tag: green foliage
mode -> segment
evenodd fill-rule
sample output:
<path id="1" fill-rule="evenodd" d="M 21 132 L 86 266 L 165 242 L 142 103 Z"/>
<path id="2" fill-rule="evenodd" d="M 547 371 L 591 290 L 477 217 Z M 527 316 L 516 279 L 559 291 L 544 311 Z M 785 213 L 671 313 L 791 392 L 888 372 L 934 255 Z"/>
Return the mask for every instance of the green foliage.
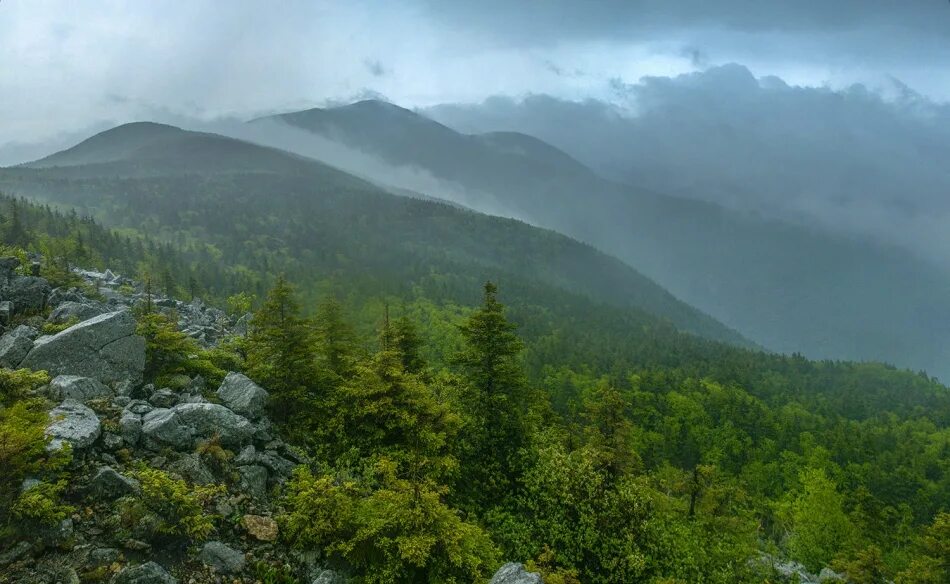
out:
<path id="1" fill-rule="evenodd" d="M 226 299 L 227 313 L 233 316 L 242 316 L 250 311 L 253 304 L 257 297 L 244 291 L 231 295 Z"/>
<path id="2" fill-rule="evenodd" d="M 69 318 L 66 322 L 60 323 L 45 323 L 41 330 L 44 335 L 54 335 L 79 323 L 79 318 L 74 316 Z"/>
<path id="3" fill-rule="evenodd" d="M 299 306 L 292 286 L 281 276 L 268 294 L 261 308 L 254 314 L 249 335 L 244 346 L 247 355 L 246 366 L 248 375 L 271 392 L 273 410 L 277 418 L 286 421 L 290 412 L 299 411 L 310 397 L 310 389 L 316 377 L 311 348 L 311 333 L 305 320 L 301 318 Z"/>
<path id="4" fill-rule="evenodd" d="M 374 480 L 340 482 L 328 475 L 315 476 L 307 470 L 297 470 L 289 486 L 287 504 L 289 511 L 282 519 L 286 534 L 295 546 L 303 549 L 322 548 L 334 562 L 350 568 L 361 582 L 380 584 L 408 582 L 451 583 L 483 581 L 498 564 L 498 554 L 487 534 L 476 526 L 465 522 L 442 501 L 443 490 L 429 481 L 418 482 L 397 477 L 397 463 L 381 457 L 375 464 Z"/>
<path id="5" fill-rule="evenodd" d="M 812 571 L 817 571 L 830 564 L 831 560 L 840 554 L 850 552 L 855 540 L 855 533 L 853 525 L 844 510 L 844 499 L 837 491 L 834 482 L 828 478 L 822 469 L 808 468 L 800 474 L 801 489 L 782 504 L 780 514 L 789 526 L 788 548 L 793 558 L 801 562 Z"/>
<path id="6" fill-rule="evenodd" d="M 897 584 L 936 584 L 950 582 L 950 512 L 941 512 L 935 517 L 933 522 L 922 534 L 917 545 L 917 553 L 907 568 L 896 577 Z"/>
<path id="7" fill-rule="evenodd" d="M 214 517 L 206 511 L 213 498 L 224 491 L 224 487 L 219 485 L 190 485 L 184 481 L 172 477 L 163 471 L 143 466 L 131 473 L 141 484 L 140 494 L 125 497 L 119 501 L 124 523 L 127 527 L 153 522 L 155 535 L 183 537 L 199 541 L 205 539 L 214 529 Z"/>
<path id="8" fill-rule="evenodd" d="M 73 507 L 60 502 L 67 483 L 64 479 L 56 482 L 40 482 L 19 495 L 12 507 L 12 514 L 21 524 L 32 529 L 53 527 L 58 524 L 73 512 Z"/>
<path id="9" fill-rule="evenodd" d="M 211 355 L 193 339 L 177 329 L 176 319 L 160 312 L 139 312 L 137 320 L 136 332 L 146 339 L 146 365 L 145 374 L 148 379 L 153 379 L 162 385 L 172 376 L 184 374 L 190 376 L 200 375 L 211 382 L 220 382 L 226 374 L 214 362 Z"/>
<path id="10" fill-rule="evenodd" d="M 44 371 L 33 372 L 27 369 L 12 370 L 5 368 L 0 368 L 0 406 L 4 406 L 9 405 L 18 400 L 28 397 L 33 390 L 49 382 L 51 377 Z"/>

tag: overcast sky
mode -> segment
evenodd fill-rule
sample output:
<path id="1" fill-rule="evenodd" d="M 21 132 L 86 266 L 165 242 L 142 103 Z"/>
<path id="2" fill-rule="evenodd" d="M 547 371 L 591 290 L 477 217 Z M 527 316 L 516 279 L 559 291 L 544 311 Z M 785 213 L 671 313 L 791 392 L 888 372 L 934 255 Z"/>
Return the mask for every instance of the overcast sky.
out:
<path id="1" fill-rule="evenodd" d="M 617 87 L 635 83 L 643 76 L 673 76 L 736 61 L 758 76 L 775 75 L 792 84 L 841 88 L 860 81 L 873 90 L 892 92 L 902 83 L 937 101 L 950 101 L 950 5 L 946 0 L 678 0 L 524 0 L 290 1 L 93 1 L 0 0 L 0 146 L 53 139 L 68 141 L 88 130 L 135 119 L 173 120 L 177 117 L 244 117 L 378 94 L 410 108 L 446 102 L 476 102 L 493 95 L 520 96 L 538 92 L 570 100 L 611 99 Z"/>

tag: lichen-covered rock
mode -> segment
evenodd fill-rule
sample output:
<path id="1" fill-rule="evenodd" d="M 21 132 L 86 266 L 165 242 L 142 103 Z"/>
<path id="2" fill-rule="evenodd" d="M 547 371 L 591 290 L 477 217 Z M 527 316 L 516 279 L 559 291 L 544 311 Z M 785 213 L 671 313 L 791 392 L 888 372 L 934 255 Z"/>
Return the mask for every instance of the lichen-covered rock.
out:
<path id="1" fill-rule="evenodd" d="M 31 327 L 25 325 L 21 325 L 0 337 L 0 366 L 11 368 L 17 368 L 32 348 L 35 340 L 39 335 L 39 331 Z"/>
<path id="2" fill-rule="evenodd" d="M 257 465 L 238 466 L 238 470 L 241 476 L 240 483 L 241 490 L 255 499 L 261 500 L 266 497 L 267 491 L 267 486 L 268 472 L 265 467 Z"/>
<path id="3" fill-rule="evenodd" d="M 156 391 L 149 397 L 148 402 L 157 408 L 170 408 L 179 402 L 179 396 L 169 388 L 163 388 Z"/>
<path id="4" fill-rule="evenodd" d="M 167 469 L 180 475 L 191 483 L 204 485 L 214 483 L 216 479 L 209 468 L 205 465 L 200 456 L 194 453 L 187 453 L 168 465 Z"/>
<path id="5" fill-rule="evenodd" d="M 112 584 L 178 584 L 178 580 L 170 575 L 163 567 L 156 563 L 151 561 L 134 567 L 126 567 L 113 578 Z"/>
<path id="6" fill-rule="evenodd" d="M 121 435 L 124 442 L 129 446 L 133 446 L 137 445 L 142 434 L 142 416 L 127 410 L 123 412 L 119 422 Z"/>
<path id="7" fill-rule="evenodd" d="M 46 298 L 51 293 L 51 288 L 47 280 L 40 277 L 27 276 L 12 279 L 0 292 L 0 298 L 13 302 L 13 313 L 18 314 L 34 314 L 42 311 L 46 305 Z"/>
<path id="8" fill-rule="evenodd" d="M 84 403 L 91 399 L 103 397 L 112 396 L 112 392 L 107 387 L 97 380 L 92 378 L 73 375 L 57 375 L 50 383 L 50 394 L 52 398 L 60 400 L 65 399 L 72 399 Z"/>
<path id="9" fill-rule="evenodd" d="M 137 492 L 140 487 L 138 481 L 124 476 L 109 466 L 105 466 L 100 469 L 92 480 L 90 487 L 91 491 L 97 498 L 110 500 L 114 499 Z"/>
<path id="10" fill-rule="evenodd" d="M 172 410 L 181 423 L 193 429 L 195 437 L 207 439 L 217 435 L 224 447 L 232 449 L 237 449 L 249 443 L 253 437 L 254 427 L 246 418 L 235 413 L 223 405 L 208 403 L 188 403 L 175 406 Z"/>
<path id="11" fill-rule="evenodd" d="M 35 370 L 45 369 L 52 375 L 64 374 L 91 377 L 107 384 L 127 380 L 140 381 L 144 372 L 145 360 L 145 342 L 143 338 L 135 334 L 135 320 L 128 311 L 119 311 L 101 315 L 75 325 L 55 335 L 40 337 L 20 365 Z"/>
<path id="12" fill-rule="evenodd" d="M 194 443 L 194 429 L 183 423 L 172 409 L 155 409 L 146 413 L 141 419 L 142 423 L 141 431 L 146 447 L 157 450 L 165 446 L 180 450 L 189 449 Z"/>
<path id="13" fill-rule="evenodd" d="M 67 399 L 59 406 L 49 412 L 50 423 L 46 429 L 46 434 L 52 439 L 48 447 L 52 450 L 61 448 L 64 443 L 69 443 L 75 451 L 92 445 L 101 434 L 101 422 L 93 411 L 78 401 L 71 399 Z"/>
<path id="14" fill-rule="evenodd" d="M 490 584 L 542 584 L 543 580 L 539 574 L 526 571 L 522 563 L 507 563 L 501 567 L 491 579 Z"/>
<path id="15" fill-rule="evenodd" d="M 216 393 L 221 399 L 223 404 L 235 412 L 252 419 L 260 418 L 264 414 L 268 395 L 267 391 L 259 386 L 243 374 L 230 372 L 225 378 Z"/>
<path id="16" fill-rule="evenodd" d="M 102 314 L 106 312 L 106 309 L 97 303 L 87 302 L 66 301 L 59 304 L 50 314 L 47 321 L 56 324 L 63 324 L 73 320 L 81 322 Z"/>
<path id="17" fill-rule="evenodd" d="M 199 554 L 199 559 L 219 573 L 228 574 L 232 574 L 237 573 L 243 570 L 245 565 L 245 555 L 241 552 L 234 549 L 219 541 L 210 541 L 203 546 Z"/>
<path id="18" fill-rule="evenodd" d="M 259 541 L 268 541 L 266 542 L 276 541 L 279 534 L 278 524 L 273 518 L 264 516 L 248 514 L 242 517 L 241 524 L 247 533 Z"/>

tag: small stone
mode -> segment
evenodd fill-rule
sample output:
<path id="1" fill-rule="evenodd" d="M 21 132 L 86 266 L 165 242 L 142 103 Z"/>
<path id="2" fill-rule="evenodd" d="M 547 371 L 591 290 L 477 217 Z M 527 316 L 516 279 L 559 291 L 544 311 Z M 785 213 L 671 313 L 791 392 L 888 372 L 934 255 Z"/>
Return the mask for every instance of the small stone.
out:
<path id="1" fill-rule="evenodd" d="M 215 483 L 215 477 L 202 460 L 199 455 L 192 453 L 187 453 L 168 465 L 167 470 L 174 472 L 193 483 L 204 485 Z"/>
<path id="2" fill-rule="evenodd" d="M 199 559 L 216 571 L 225 574 L 232 574 L 237 573 L 243 570 L 245 565 L 245 556 L 242 552 L 235 550 L 221 542 L 217 541 L 210 541 L 203 546 L 199 554 Z"/>
<path id="3" fill-rule="evenodd" d="M 87 557 L 86 564 L 91 567 L 96 567 L 106 565 L 110 565 L 120 560 L 122 555 L 118 549 L 112 548 L 97 548 L 90 551 Z"/>
<path id="4" fill-rule="evenodd" d="M 247 514 L 243 516 L 241 520 L 242 527 L 252 536 L 258 540 L 269 542 L 276 541 L 279 533 L 278 523 L 272 518 L 264 516 Z"/>
<path id="5" fill-rule="evenodd" d="M 122 546 L 127 549 L 134 551 L 146 551 L 151 549 L 151 545 L 147 543 L 140 540 L 134 539 L 127 539 L 122 542 Z"/>
<path id="6" fill-rule="evenodd" d="M 118 498 L 128 494 L 138 492 L 140 488 L 138 481 L 129 478 L 122 475 L 110 467 L 102 467 L 93 479 L 91 485 L 91 491 L 95 496 L 109 500 Z"/>
<path id="7" fill-rule="evenodd" d="M 492 578 L 489 584 L 542 584 L 542 580 L 539 574 L 526 571 L 524 566 L 519 563 L 507 563 L 500 568 Z"/>
<path id="8" fill-rule="evenodd" d="M 112 580 L 112 584 L 178 584 L 178 580 L 171 576 L 163 567 L 156 563 L 151 561 L 138 566 L 125 568 Z"/>
<path id="9" fill-rule="evenodd" d="M 47 426 L 46 433 L 51 439 L 48 449 L 53 450 L 61 448 L 64 443 L 69 443 L 74 450 L 82 449 L 90 446 L 98 439 L 101 432 L 101 424 L 95 413 L 83 404 L 71 399 L 67 399 L 59 406 L 50 411 L 49 416 L 51 423 Z"/>
<path id="10" fill-rule="evenodd" d="M 138 442 L 142 433 L 142 420 L 140 416 L 126 409 L 122 415 L 119 422 L 122 439 L 128 446 L 135 446 Z"/>
<path id="11" fill-rule="evenodd" d="M 258 465 L 247 465 L 238 467 L 241 476 L 240 485 L 241 489 L 255 499 L 259 500 L 265 498 L 267 493 L 267 486 L 268 472 L 265 467 Z"/>

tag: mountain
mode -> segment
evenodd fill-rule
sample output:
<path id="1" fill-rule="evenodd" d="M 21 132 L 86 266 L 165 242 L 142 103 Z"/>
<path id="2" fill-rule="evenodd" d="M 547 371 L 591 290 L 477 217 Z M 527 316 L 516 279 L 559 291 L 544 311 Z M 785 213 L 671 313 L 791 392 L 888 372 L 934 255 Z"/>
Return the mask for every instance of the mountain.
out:
<path id="1" fill-rule="evenodd" d="M 118 226 L 137 228 L 167 240 L 198 242 L 229 251 L 234 262 L 268 273 L 280 270 L 296 276 L 299 282 L 310 283 L 345 271 L 350 280 L 389 278 L 390 290 L 408 291 L 422 279 L 444 279 L 441 287 L 471 293 L 478 288 L 478 279 L 501 279 L 507 286 L 539 289 L 552 286 L 567 293 L 635 312 L 639 322 L 661 327 L 666 320 L 682 330 L 733 343 L 746 343 L 738 334 L 682 302 L 622 262 L 561 235 L 516 221 L 487 216 L 433 201 L 395 196 L 372 184 L 314 160 L 227 137 L 154 124 L 128 124 L 97 135 L 68 150 L 27 165 L 0 171 L 0 186 L 13 193 L 77 207 Z"/>
<path id="2" fill-rule="evenodd" d="M 716 204 L 660 194 L 604 179 L 565 153 L 537 139 L 514 132 L 466 135 L 418 114 L 390 104 L 369 101 L 336 108 L 316 109 L 255 120 L 288 124 L 374 155 L 393 165 L 418 168 L 461 188 L 429 195 L 448 197 L 475 209 L 515 217 L 543 227 L 551 228 L 601 248 L 634 266 L 678 296 L 765 347 L 784 352 L 801 352 L 813 358 L 882 360 L 950 377 L 950 275 L 898 247 L 720 207 Z"/>

